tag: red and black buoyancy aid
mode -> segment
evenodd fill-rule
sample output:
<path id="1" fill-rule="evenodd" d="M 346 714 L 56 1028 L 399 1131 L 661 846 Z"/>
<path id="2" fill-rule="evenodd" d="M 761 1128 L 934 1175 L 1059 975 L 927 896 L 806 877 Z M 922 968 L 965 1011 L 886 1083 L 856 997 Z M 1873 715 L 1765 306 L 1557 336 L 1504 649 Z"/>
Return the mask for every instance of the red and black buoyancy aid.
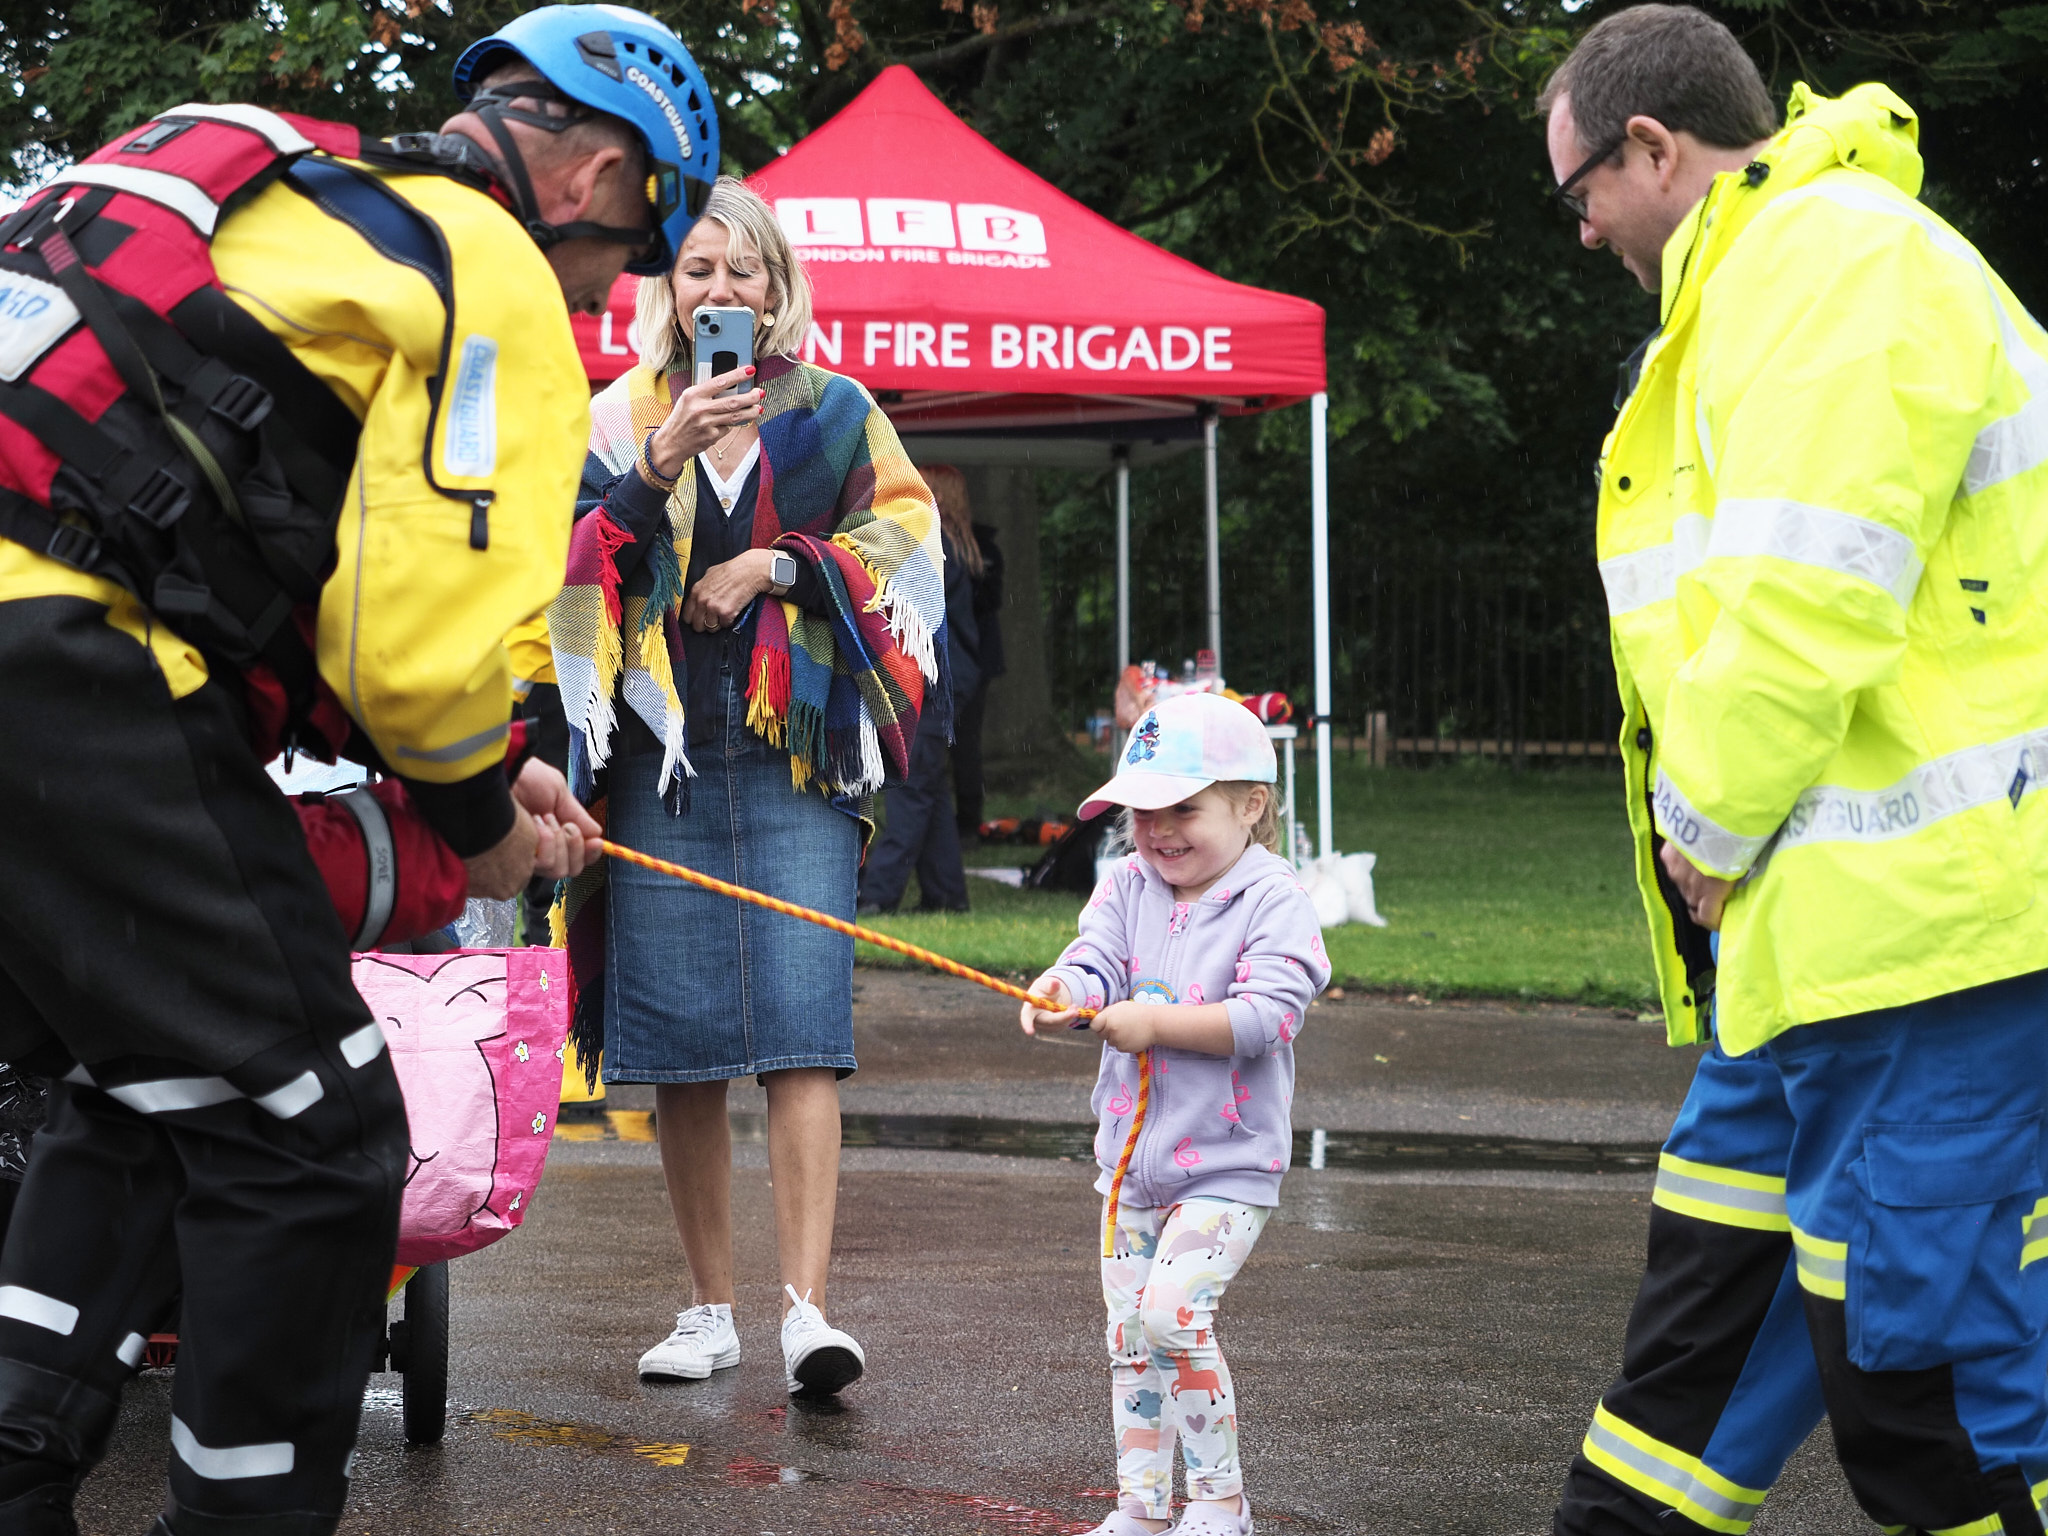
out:
<path id="1" fill-rule="evenodd" d="M 433 224 L 348 161 L 466 179 L 489 192 L 488 169 L 465 141 L 424 134 L 367 142 L 353 128 L 247 106 L 193 104 L 158 116 L 63 173 L 0 225 L 0 535 L 123 586 L 245 686 L 253 747 L 263 759 L 295 743 L 329 759 L 340 749 L 381 769 L 370 746 L 318 679 L 310 632 L 319 592 L 335 561 L 334 531 L 354 462 L 359 424 L 331 390 L 220 288 L 209 247 L 220 220 L 281 177 L 434 283 L 448 309 L 442 376 L 454 322 L 446 248 Z M 315 860 L 358 949 L 423 933 L 462 909 L 466 872 L 394 781 L 346 798 L 307 797 L 298 807 Z M 489 493 L 442 491 L 472 506 L 471 544 L 485 547 Z"/>
<path id="2" fill-rule="evenodd" d="M 64 171 L 0 226 L 0 535 L 125 587 L 209 658 L 248 677 L 253 714 L 260 747 L 284 746 L 313 729 L 337 749 L 335 709 L 322 709 L 309 633 L 314 606 L 335 559 L 334 532 L 355 457 L 359 424 L 335 394 L 220 288 L 209 246 L 218 222 L 281 177 L 427 273 L 454 317 L 445 246 L 436 228 L 349 160 L 476 180 L 475 167 L 433 134 L 367 142 L 355 128 L 244 105 L 191 104 L 157 116 Z M 443 492 L 472 505 L 471 542 L 484 547 L 489 493 Z"/>

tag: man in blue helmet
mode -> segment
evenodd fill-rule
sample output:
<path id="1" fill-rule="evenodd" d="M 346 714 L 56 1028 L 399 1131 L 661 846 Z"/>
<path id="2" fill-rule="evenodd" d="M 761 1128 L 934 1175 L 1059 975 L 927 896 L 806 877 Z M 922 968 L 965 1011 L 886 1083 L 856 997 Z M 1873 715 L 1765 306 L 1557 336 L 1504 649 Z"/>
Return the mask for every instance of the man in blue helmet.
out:
<path id="1" fill-rule="evenodd" d="M 57 1080 L 0 1258 L 0 1534 L 75 1536 L 74 1490 L 105 1451 L 123 1388 L 177 1292 L 180 1351 L 162 1536 L 322 1536 L 340 1521 L 365 1379 L 378 1351 L 402 1185 L 410 1169 L 404 1112 L 380 1031 L 350 984 L 349 949 L 374 945 L 331 901 L 292 811 L 262 768 L 281 748 L 371 763 L 466 867 L 471 895 L 511 897 L 534 875 L 575 872 L 596 829 L 553 770 L 507 763 L 512 678 L 503 638 L 558 591 L 587 431 L 587 390 L 567 314 L 600 306 L 620 271 L 666 272 L 718 170 L 717 127 L 708 91 L 678 39 L 654 19 L 618 6 L 548 6 L 466 51 L 456 69 L 465 110 L 435 133 L 366 142 L 352 129 L 241 105 L 190 104 L 138 127 L 62 174 L 0 226 L 0 279 L 26 295 L 0 315 L 0 712 L 13 728 L 0 763 L 0 828 L 14 876 L 0 892 L 0 1057 Z"/>

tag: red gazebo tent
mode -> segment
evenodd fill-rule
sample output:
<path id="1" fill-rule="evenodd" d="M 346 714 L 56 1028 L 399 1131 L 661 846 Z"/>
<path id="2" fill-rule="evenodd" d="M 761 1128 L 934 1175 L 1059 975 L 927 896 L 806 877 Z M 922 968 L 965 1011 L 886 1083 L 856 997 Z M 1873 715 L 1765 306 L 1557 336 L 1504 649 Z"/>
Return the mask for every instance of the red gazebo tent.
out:
<path id="1" fill-rule="evenodd" d="M 1108 448 L 1118 470 L 1119 666 L 1129 661 L 1128 470 L 1132 445 L 1201 433 L 1207 465 L 1209 642 L 1222 658 L 1215 449 L 1217 418 L 1311 402 L 1319 848 L 1330 848 L 1330 701 L 1324 311 L 1309 300 L 1230 282 L 1142 240 L 1078 203 L 995 148 L 949 111 L 906 66 L 891 66 L 839 114 L 751 179 L 773 207 L 813 280 L 816 313 L 802 355 L 862 381 L 886 408 L 914 455 L 929 461 L 1003 438 L 1013 454 L 1030 440 L 1079 439 Z M 634 362 L 633 279 L 622 279 L 604 316 L 575 322 L 592 381 L 609 382 Z"/>

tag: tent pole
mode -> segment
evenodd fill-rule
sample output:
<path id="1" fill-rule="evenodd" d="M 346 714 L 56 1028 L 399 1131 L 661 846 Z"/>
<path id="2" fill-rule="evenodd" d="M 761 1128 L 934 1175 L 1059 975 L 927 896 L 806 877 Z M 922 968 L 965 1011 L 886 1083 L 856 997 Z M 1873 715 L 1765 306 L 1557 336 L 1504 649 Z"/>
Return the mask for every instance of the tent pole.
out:
<path id="1" fill-rule="evenodd" d="M 1118 444 L 1113 447 L 1116 481 L 1116 544 L 1117 642 L 1116 665 L 1119 678 L 1131 662 L 1130 519 L 1130 450 L 1128 445 Z"/>
<path id="2" fill-rule="evenodd" d="M 1312 559 L 1315 669 L 1315 713 L 1318 799 L 1317 852 L 1325 855 L 1333 851 L 1332 759 L 1332 689 L 1327 429 L 1328 393 L 1319 391 L 1311 399 Z"/>
<path id="3" fill-rule="evenodd" d="M 1213 406 L 1203 410 L 1205 497 L 1206 581 L 1208 647 L 1214 656 L 1219 676 L 1223 674 L 1223 657 L 1220 582 L 1220 558 L 1217 415 Z"/>

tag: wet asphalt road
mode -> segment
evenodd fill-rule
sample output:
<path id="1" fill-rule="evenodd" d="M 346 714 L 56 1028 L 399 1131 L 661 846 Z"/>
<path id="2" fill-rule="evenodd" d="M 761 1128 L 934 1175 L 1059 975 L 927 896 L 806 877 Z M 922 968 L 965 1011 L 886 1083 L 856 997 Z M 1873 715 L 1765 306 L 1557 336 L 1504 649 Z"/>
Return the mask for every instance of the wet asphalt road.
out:
<path id="1" fill-rule="evenodd" d="M 394 1375 L 372 1378 L 347 1533 L 699 1533 L 744 1536 L 871 1532 L 947 1536 L 1085 1531 L 1112 1507 L 1113 1472 L 1088 1165 L 1059 1159 L 1057 1125 L 1083 1123 L 1095 1052 L 1085 1041 L 1036 1044 L 1016 1033 L 1011 1005 L 945 978 L 864 970 L 856 1009 L 862 1072 L 844 1084 L 844 1107 L 869 1139 L 945 1140 L 943 1115 L 1047 1123 L 1040 1156 L 849 1146 L 830 1312 L 866 1345 L 871 1370 L 835 1407 L 792 1403 L 783 1392 L 764 1148 L 746 1140 L 762 1096 L 736 1088 L 741 1366 L 700 1385 L 642 1386 L 632 1364 L 667 1327 L 686 1290 L 646 1122 L 647 1090 L 614 1091 L 611 1116 L 560 1137 L 528 1224 L 501 1245 L 455 1262 L 451 1427 L 438 1449 L 405 1446 Z M 1280 1210 L 1223 1307 L 1222 1336 L 1238 1382 L 1247 1482 L 1261 1528 L 1273 1532 L 1538 1534 L 1596 1396 L 1613 1369 L 1641 1255 L 1650 1178 L 1634 1155 L 1660 1135 L 1682 1096 L 1692 1054 L 1666 1050 L 1657 1027 L 1590 1010 L 1466 1008 L 1351 999 L 1319 1005 L 1299 1045 L 1297 1125 L 1373 1151 L 1360 1165 L 1290 1173 Z M 109 1459 L 80 1495 L 86 1536 L 140 1536 L 160 1500 L 171 1375 L 148 1371 L 131 1390 Z M 1871 1530 L 1834 1471 L 1823 1434 L 1796 1457 L 1753 1530 L 1760 1536 L 1837 1536 Z M 1539 1143 L 1619 1147 L 1628 1161 L 1564 1163 Z"/>

